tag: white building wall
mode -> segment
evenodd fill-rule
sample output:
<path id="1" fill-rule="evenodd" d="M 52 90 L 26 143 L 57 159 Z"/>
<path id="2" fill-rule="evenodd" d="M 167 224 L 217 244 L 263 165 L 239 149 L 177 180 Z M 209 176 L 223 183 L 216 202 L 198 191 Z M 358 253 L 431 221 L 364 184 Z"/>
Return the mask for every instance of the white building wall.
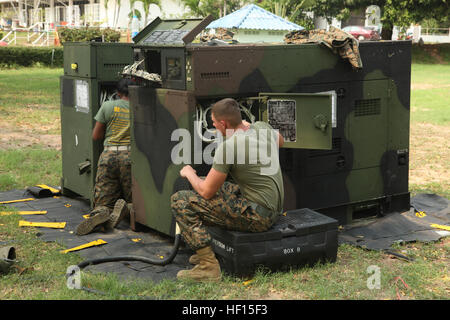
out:
<path id="1" fill-rule="evenodd" d="M 182 18 L 185 14 L 189 12 L 189 9 L 184 7 L 184 5 L 178 0 L 161 0 L 161 8 L 162 14 L 161 18 L 166 19 L 171 19 Z"/>
<path id="2" fill-rule="evenodd" d="M 261 30 L 252 30 L 241 29 L 237 30 L 233 30 L 234 34 L 233 39 L 238 41 L 240 43 L 277 43 L 284 42 L 284 35 L 290 32 L 286 30 L 284 31 L 279 30 L 275 31 Z"/>
<path id="3" fill-rule="evenodd" d="M 152 4 L 150 6 L 149 14 L 147 18 L 147 24 L 149 23 L 157 17 L 164 19 L 180 18 L 187 12 L 180 0 L 161 0 L 161 5 L 159 6 Z M 114 27 L 114 10 L 117 10 L 117 3 L 113 0 L 109 0 L 107 11 L 105 11 L 104 4 L 104 0 L 100 0 L 102 11 L 102 27 Z M 130 2 L 127 0 L 121 0 L 121 4 L 116 27 L 127 28 L 130 22 L 131 22 L 128 16 L 131 11 Z M 142 30 L 145 26 L 145 19 L 144 17 L 145 13 L 143 3 L 142 1 L 136 1 L 135 8 L 141 12 L 141 17 L 140 21 Z"/>

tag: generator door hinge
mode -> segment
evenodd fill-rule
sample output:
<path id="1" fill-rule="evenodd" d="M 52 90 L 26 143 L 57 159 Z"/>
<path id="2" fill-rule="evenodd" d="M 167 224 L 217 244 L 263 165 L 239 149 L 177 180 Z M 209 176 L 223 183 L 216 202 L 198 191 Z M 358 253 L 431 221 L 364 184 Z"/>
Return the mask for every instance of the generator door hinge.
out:
<path id="1" fill-rule="evenodd" d="M 395 85 L 393 80 L 390 80 L 388 83 L 387 97 L 390 99 L 391 98 L 391 94 L 393 89 L 394 84 Z"/>
<path id="2" fill-rule="evenodd" d="M 259 100 L 264 103 L 267 103 L 267 100 L 270 98 L 267 96 L 259 96 L 257 97 L 245 97 L 245 100 Z"/>

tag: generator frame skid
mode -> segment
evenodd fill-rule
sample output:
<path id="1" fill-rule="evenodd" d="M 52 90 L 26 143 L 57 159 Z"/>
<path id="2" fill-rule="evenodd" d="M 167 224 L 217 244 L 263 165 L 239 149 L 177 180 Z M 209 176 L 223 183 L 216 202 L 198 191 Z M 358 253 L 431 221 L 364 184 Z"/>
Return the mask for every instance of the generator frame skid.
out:
<path id="1" fill-rule="evenodd" d="M 359 50 L 363 65 L 362 70 L 353 70 L 351 64 L 320 44 L 237 44 L 197 43 L 174 41 L 169 45 L 155 36 L 154 31 L 161 31 L 157 36 L 193 35 L 188 31 L 171 34 L 170 25 L 161 20 L 138 36 L 138 43 L 133 45 L 135 61 L 146 61 L 142 64 L 147 72 L 161 74 L 162 86 L 144 84 L 130 87 L 130 101 L 132 121 L 132 170 L 134 215 L 133 222 L 143 224 L 171 236 L 175 229 L 170 204 L 171 195 L 177 191 L 190 188 L 189 182 L 178 175 L 184 164 L 191 164 L 200 176 L 208 174 L 210 166 L 206 161 L 198 163 L 202 156 L 192 143 L 189 163 L 173 163 L 172 151 L 182 141 L 173 138 L 172 133 L 177 129 L 185 129 L 193 139 L 199 132 L 193 121 L 198 120 L 198 109 L 206 112 L 212 103 L 226 97 L 235 98 L 253 114 L 255 120 L 268 121 L 285 135 L 286 144 L 280 149 L 280 162 L 283 175 L 285 195 L 284 210 L 309 208 L 338 220 L 340 224 L 346 224 L 357 218 L 410 209 L 410 197 L 408 186 L 410 99 L 411 41 L 360 42 Z M 189 21 L 183 25 L 198 33 L 200 21 Z M 201 141 L 200 153 L 210 146 L 209 142 Z M 290 109 L 293 116 L 286 116 Z"/>

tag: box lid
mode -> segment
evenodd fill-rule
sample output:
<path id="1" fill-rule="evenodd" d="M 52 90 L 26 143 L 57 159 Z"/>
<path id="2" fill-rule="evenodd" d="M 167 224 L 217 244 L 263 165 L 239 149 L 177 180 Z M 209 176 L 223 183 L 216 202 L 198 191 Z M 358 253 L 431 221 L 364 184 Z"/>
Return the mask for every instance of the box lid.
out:
<path id="1" fill-rule="evenodd" d="M 278 221 L 272 228 L 265 232 L 256 233 L 246 232 L 230 231 L 216 227 L 210 227 L 209 229 L 213 237 L 218 236 L 234 244 L 250 242 L 256 242 L 272 240 L 278 240 L 286 237 L 295 236 L 299 236 L 324 232 L 331 230 L 337 230 L 338 221 L 334 219 L 307 208 L 300 209 L 292 210 L 286 212 L 286 215 L 281 215 Z"/>
<path id="2" fill-rule="evenodd" d="M 155 19 L 133 38 L 133 40 L 136 44 L 146 46 L 184 46 L 192 42 L 197 35 L 213 20 L 213 16 L 209 15 L 203 19 L 177 19 L 163 20 L 158 17 Z"/>

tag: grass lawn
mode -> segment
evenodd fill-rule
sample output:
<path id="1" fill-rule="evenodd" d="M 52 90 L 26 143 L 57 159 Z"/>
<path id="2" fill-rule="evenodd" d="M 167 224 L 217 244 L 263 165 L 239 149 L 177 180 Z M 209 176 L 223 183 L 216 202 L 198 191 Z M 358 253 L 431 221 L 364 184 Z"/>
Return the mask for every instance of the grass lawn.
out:
<path id="1" fill-rule="evenodd" d="M 23 69 L 11 69 L 0 71 L 0 111 L 2 115 L 0 122 L 1 128 L 19 129 L 13 131 L 18 131 L 22 130 L 28 134 L 60 134 L 59 105 L 60 98 L 59 77 L 62 73 L 62 69 L 39 68 L 27 68 L 25 73 Z"/>
<path id="2" fill-rule="evenodd" d="M 0 299 L 133 299 L 146 298 L 179 299 L 398 299 L 448 299 L 450 295 L 449 267 L 450 242 L 448 238 L 432 243 L 412 243 L 395 245 L 397 249 L 414 258 L 415 262 L 407 262 L 379 252 L 365 250 L 347 245 L 339 246 L 337 263 L 320 265 L 287 272 L 269 274 L 261 270 L 249 281 L 228 276 L 219 284 L 202 284 L 167 280 L 157 284 L 147 281 L 138 280 L 122 281 L 113 274 L 94 274 L 82 272 L 82 285 L 102 291 L 107 295 L 67 289 L 65 275 L 68 266 L 76 264 L 82 261 L 78 254 L 60 254 L 62 247 L 59 243 L 43 243 L 36 236 L 37 228 L 18 228 L 19 215 L 0 216 L 0 241 L 13 241 L 18 253 L 19 268 L 6 275 L 0 276 Z M 0 190 L 20 189 L 37 183 L 58 184 L 61 173 L 59 106 L 59 77 L 62 73 L 61 69 L 29 68 L 14 70 L 0 70 L 0 110 L 3 116 L 0 120 Z M 450 65 L 412 64 L 410 170 L 410 189 L 413 195 L 420 192 L 432 192 L 449 198 L 450 132 Z M 368 266 L 379 266 L 381 273 L 381 289 L 367 289 Z M 409 288 L 404 287 L 398 277 L 405 281 Z M 7 207 L 0 207 L 2 212 Z"/>
<path id="3" fill-rule="evenodd" d="M 411 114 L 410 153 L 410 173 L 409 184 L 412 194 L 423 192 L 430 192 L 439 194 L 450 198 L 450 83 L 450 64 L 445 65 L 433 64 L 412 64 Z"/>

